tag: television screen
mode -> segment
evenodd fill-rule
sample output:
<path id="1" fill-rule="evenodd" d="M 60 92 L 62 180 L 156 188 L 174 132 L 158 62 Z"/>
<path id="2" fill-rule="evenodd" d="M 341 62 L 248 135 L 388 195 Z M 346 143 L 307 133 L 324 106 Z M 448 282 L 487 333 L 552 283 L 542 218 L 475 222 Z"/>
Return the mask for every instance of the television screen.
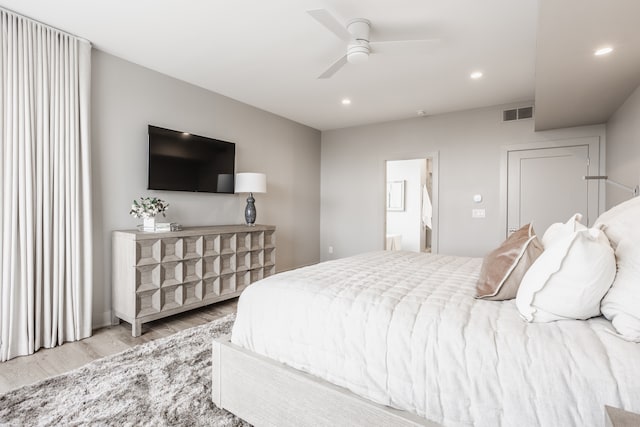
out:
<path id="1" fill-rule="evenodd" d="M 235 144 L 232 143 L 149 125 L 148 128 L 149 146 L 148 173 L 148 189 L 219 193 L 234 193 Z"/>

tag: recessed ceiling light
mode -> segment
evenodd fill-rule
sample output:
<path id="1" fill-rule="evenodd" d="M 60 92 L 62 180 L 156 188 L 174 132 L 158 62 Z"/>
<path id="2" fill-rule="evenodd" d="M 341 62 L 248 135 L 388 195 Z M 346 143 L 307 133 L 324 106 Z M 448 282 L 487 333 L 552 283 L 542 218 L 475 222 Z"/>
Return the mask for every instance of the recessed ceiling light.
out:
<path id="1" fill-rule="evenodd" d="M 351 104 L 351 100 L 349 98 L 346 98 L 342 99 L 341 103 L 344 105 L 349 105 Z"/>
<path id="2" fill-rule="evenodd" d="M 185 136 L 191 135 L 189 134 L 191 133 L 186 132 L 181 133 Z"/>
<path id="3" fill-rule="evenodd" d="M 483 73 L 479 71 L 476 71 L 470 74 L 470 78 L 474 79 L 478 79 L 482 77 L 483 75 Z"/>
<path id="4" fill-rule="evenodd" d="M 597 49 L 594 53 L 595 56 L 600 56 L 608 54 L 612 52 L 614 48 L 610 47 L 602 47 L 604 48 Z"/>

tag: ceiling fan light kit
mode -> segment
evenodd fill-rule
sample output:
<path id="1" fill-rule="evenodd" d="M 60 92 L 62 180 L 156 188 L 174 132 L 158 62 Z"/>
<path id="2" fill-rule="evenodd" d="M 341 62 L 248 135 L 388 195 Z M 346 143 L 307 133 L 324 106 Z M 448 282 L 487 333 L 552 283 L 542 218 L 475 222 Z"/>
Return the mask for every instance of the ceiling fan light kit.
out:
<path id="1" fill-rule="evenodd" d="M 367 42 L 366 44 L 362 43 L 358 43 L 354 44 L 350 44 L 348 47 L 347 56 L 347 61 L 351 64 L 358 64 L 363 63 L 367 61 L 370 53 L 370 49 Z"/>

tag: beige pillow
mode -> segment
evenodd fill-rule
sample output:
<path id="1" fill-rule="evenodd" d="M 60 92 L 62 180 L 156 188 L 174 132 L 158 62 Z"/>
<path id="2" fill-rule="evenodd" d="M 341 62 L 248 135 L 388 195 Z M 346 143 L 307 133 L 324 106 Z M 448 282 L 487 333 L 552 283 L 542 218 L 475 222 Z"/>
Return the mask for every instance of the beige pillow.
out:
<path id="1" fill-rule="evenodd" d="M 527 224 L 514 233 L 499 247 L 484 258 L 479 280 L 476 287 L 477 298 L 492 300 L 506 300 L 515 298 L 522 279 L 529 268 L 543 251 L 543 246 L 534 233 L 532 225 Z"/>

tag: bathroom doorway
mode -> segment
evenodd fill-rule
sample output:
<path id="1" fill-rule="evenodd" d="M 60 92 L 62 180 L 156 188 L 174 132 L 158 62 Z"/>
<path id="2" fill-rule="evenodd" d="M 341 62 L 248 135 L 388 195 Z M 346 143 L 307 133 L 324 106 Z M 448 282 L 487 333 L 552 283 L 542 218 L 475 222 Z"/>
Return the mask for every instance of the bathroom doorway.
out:
<path id="1" fill-rule="evenodd" d="M 437 155 L 431 155 L 424 158 L 418 158 L 386 161 L 385 234 L 385 249 L 437 253 Z"/>

